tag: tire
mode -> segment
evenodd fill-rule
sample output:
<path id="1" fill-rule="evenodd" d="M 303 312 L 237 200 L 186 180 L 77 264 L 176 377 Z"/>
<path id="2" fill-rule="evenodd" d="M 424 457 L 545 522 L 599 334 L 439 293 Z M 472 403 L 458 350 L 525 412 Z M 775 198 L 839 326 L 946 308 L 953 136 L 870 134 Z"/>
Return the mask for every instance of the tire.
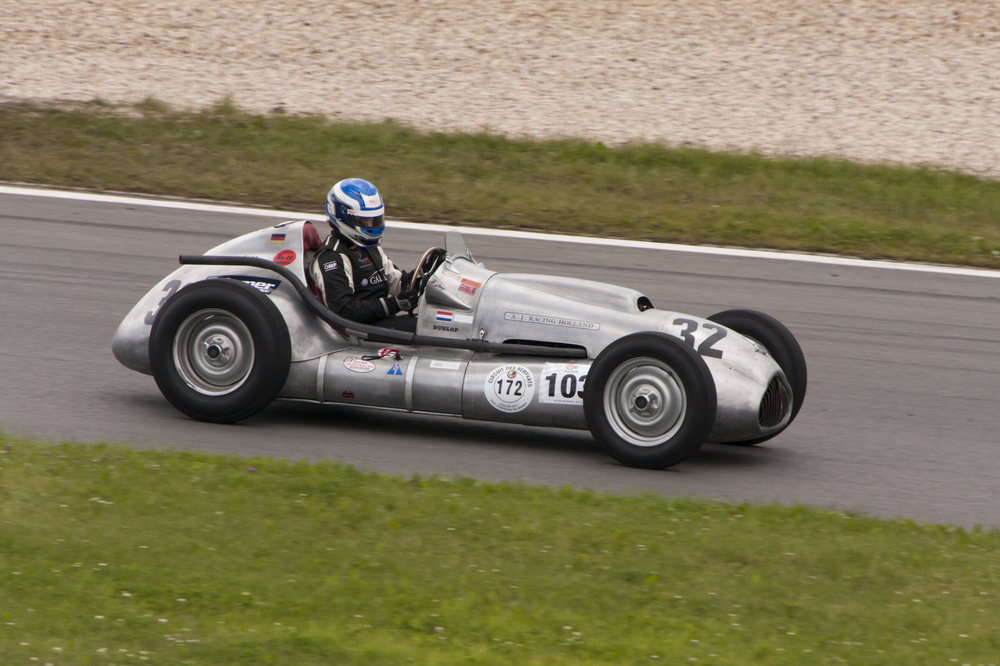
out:
<path id="1" fill-rule="evenodd" d="M 781 368 L 792 390 L 792 402 L 791 415 L 787 424 L 779 431 L 754 439 L 729 443 L 734 445 L 751 446 L 771 439 L 788 427 L 797 415 L 804 401 L 807 385 L 807 370 L 804 355 L 800 346 L 793 334 L 783 324 L 773 317 L 764 313 L 752 310 L 735 309 L 721 312 L 707 318 L 754 340 L 764 347 Z"/>
<path id="2" fill-rule="evenodd" d="M 699 449 L 712 430 L 716 413 L 716 391 L 713 378 L 705 362 L 695 351 L 674 338 L 662 333 L 638 333 L 621 338 L 601 352 L 590 369 L 584 400 L 586 421 L 593 436 L 613 458 L 627 466 L 650 469 L 662 469 L 679 463 Z"/>
<path id="3" fill-rule="evenodd" d="M 181 412 L 197 420 L 219 423 L 231 423 L 245 419 L 259 412 L 271 403 L 283 386 L 289 372 L 291 357 L 290 337 L 283 316 L 269 297 L 240 281 L 227 279 L 211 279 L 188 285 L 170 298 L 157 315 L 152 327 L 149 348 L 150 366 L 158 387 L 169 402 Z"/>

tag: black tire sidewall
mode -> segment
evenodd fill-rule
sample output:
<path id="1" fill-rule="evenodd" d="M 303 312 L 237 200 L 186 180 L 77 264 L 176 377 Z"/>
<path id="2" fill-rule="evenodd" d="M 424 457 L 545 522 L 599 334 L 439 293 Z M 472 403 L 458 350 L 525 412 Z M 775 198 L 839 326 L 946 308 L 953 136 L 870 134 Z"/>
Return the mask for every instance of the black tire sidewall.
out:
<path id="1" fill-rule="evenodd" d="M 714 380 L 704 360 L 694 351 L 675 338 L 661 333 L 638 333 L 619 339 L 601 352 L 590 369 L 584 399 L 584 407 L 587 424 L 595 438 L 613 458 L 628 466 L 651 469 L 662 469 L 679 463 L 700 448 L 710 433 L 714 424 L 717 399 Z M 604 407 L 604 395 L 610 375 L 623 363 L 636 357 L 650 357 L 663 362 L 675 372 L 685 391 L 687 399 L 687 408 L 681 428 L 667 442 L 651 447 L 638 446 L 621 438 L 611 424 Z"/>
<path id="2" fill-rule="evenodd" d="M 275 398 L 287 379 L 291 358 L 291 346 L 287 326 L 279 310 L 268 296 L 238 280 L 224 279 L 210 279 L 188 285 L 170 298 L 157 315 L 152 327 L 149 345 L 149 359 L 153 375 L 161 392 L 175 408 L 192 418 L 208 422 L 228 423 L 241 420 L 260 412 Z M 191 314 L 204 309 L 224 310 L 240 320 L 248 329 L 253 340 L 254 364 L 245 382 L 233 392 L 222 396 L 206 396 L 188 385 L 178 372 L 173 359 L 173 344 L 178 328 Z"/>

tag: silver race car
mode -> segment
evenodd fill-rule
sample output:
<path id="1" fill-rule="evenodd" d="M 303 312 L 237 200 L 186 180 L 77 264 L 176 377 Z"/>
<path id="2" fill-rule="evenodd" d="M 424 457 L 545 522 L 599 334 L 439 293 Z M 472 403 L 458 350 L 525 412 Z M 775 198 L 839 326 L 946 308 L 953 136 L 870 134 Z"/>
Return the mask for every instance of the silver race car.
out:
<path id="1" fill-rule="evenodd" d="M 255 415 L 276 398 L 356 405 L 538 426 L 588 429 L 612 457 L 629 466 L 661 469 L 681 462 L 707 441 L 751 445 L 773 437 L 788 426 L 801 408 L 808 380 L 802 350 L 787 328 L 768 315 L 748 310 L 727 310 L 706 319 L 656 308 L 638 291 L 589 281 L 543 275 L 497 273 L 476 262 L 457 231 L 446 234 L 446 249 L 432 248 L 421 259 L 411 285 L 421 289 L 415 333 L 356 323 L 329 310 L 318 298 L 307 267 L 321 244 L 317 230 L 309 221 L 290 221 L 241 236 L 198 256 L 180 256 L 181 266 L 149 291 L 122 321 L 113 339 L 113 352 L 124 366 L 153 376 L 166 400 L 193 419 L 230 423 Z"/>

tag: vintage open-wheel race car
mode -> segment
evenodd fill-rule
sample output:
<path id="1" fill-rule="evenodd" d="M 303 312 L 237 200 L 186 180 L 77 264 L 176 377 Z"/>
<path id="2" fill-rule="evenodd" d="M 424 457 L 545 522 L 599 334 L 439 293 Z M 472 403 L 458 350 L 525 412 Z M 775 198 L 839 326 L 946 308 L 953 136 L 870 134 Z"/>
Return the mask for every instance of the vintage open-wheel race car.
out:
<path id="1" fill-rule="evenodd" d="M 309 221 L 289 221 L 235 238 L 199 256 L 181 256 L 181 266 L 149 291 L 122 321 L 113 338 L 113 353 L 124 366 L 153 376 L 166 399 L 189 417 L 210 422 L 235 422 L 260 412 L 276 398 L 347 404 L 537 426 L 588 429 L 611 456 L 629 466 L 660 469 L 679 463 L 707 441 L 749 445 L 767 440 L 787 428 L 801 407 L 808 382 L 802 349 L 787 328 L 769 315 L 749 310 L 728 310 L 705 319 L 654 307 L 647 297 L 635 290 L 590 281 L 545 275 L 495 273 L 475 261 L 458 232 L 448 232 L 444 249 L 431 248 L 420 261 L 412 283 L 421 288 L 415 332 L 351 322 L 328 309 L 318 297 L 307 267 L 321 244 L 317 229 Z"/>

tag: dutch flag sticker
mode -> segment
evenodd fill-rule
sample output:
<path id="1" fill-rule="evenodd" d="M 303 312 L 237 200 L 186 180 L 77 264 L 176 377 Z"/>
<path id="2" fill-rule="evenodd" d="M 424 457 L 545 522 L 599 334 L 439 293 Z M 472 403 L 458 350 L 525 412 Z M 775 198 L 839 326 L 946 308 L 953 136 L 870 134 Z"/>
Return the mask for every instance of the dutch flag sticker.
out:
<path id="1" fill-rule="evenodd" d="M 453 318 L 453 313 L 449 311 L 436 311 L 436 320 L 444 322 L 452 322 Z"/>

